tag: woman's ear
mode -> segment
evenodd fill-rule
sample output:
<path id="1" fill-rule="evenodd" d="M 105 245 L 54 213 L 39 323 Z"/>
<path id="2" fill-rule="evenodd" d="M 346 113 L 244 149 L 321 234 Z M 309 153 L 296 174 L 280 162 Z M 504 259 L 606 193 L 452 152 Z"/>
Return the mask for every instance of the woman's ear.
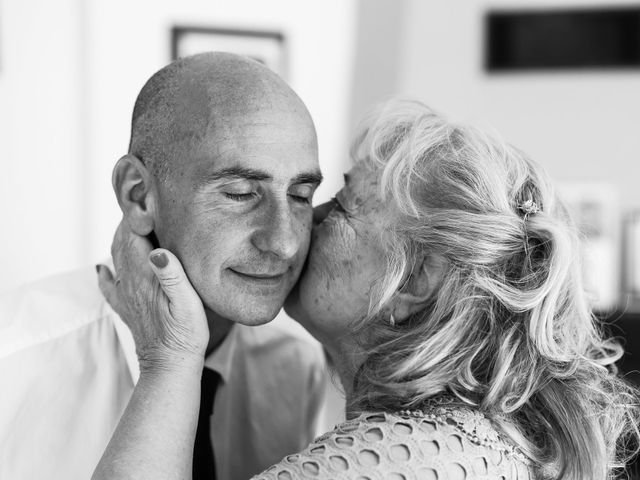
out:
<path id="1" fill-rule="evenodd" d="M 152 183 L 153 177 L 145 165 L 135 155 L 127 154 L 120 158 L 114 168 L 112 175 L 112 184 L 121 210 L 131 229 L 140 236 L 147 236 L 155 229 L 155 196 Z"/>
<path id="2" fill-rule="evenodd" d="M 439 286 L 445 273 L 447 264 L 443 257 L 433 254 L 429 254 L 424 257 L 418 268 L 414 269 L 406 283 L 397 293 L 392 302 L 392 313 L 395 323 L 399 324 L 408 319 L 412 314 L 416 313 L 425 308 L 434 295 L 436 290 Z"/>

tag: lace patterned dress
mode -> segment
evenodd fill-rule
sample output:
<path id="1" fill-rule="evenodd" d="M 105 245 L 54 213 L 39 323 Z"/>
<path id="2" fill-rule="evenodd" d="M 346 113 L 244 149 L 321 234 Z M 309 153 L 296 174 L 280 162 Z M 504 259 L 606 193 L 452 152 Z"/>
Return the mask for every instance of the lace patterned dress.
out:
<path id="1" fill-rule="evenodd" d="M 390 413 L 364 413 L 354 419 L 338 425 L 334 430 L 318 438 L 302 452 L 285 457 L 282 461 L 254 478 L 254 480 L 333 479 L 338 480 L 465 480 L 481 479 L 512 480 L 536 479 L 535 468 L 522 453 L 499 434 L 483 414 L 470 408 L 455 406 L 446 402 L 433 405 L 423 411 Z"/>

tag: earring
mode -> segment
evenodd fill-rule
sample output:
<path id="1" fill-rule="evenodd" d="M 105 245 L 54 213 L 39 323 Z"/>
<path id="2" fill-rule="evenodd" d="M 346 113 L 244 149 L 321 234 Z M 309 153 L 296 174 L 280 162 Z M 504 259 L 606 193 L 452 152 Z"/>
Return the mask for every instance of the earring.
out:
<path id="1" fill-rule="evenodd" d="M 396 321 L 393 315 L 394 314 L 391 314 L 389 320 L 389 322 L 390 326 L 394 327 L 396 325 Z"/>

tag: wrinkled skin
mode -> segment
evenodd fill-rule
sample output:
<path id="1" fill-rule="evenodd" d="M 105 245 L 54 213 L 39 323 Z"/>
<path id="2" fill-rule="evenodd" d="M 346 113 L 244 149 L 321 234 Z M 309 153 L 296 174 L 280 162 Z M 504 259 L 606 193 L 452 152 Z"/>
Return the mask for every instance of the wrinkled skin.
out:
<path id="1" fill-rule="evenodd" d="M 99 286 L 108 302 L 131 330 L 135 342 L 141 370 L 168 369 L 177 362 L 193 357 L 195 362 L 203 357 L 209 338 L 209 331 L 203 305 L 194 289 L 190 285 L 180 264 L 173 254 L 163 249 L 154 250 L 148 239 L 135 234 L 129 227 L 125 220 L 118 227 L 112 245 L 112 254 L 115 268 L 119 275 L 116 279 L 107 266 L 99 266 Z M 161 269 L 150 263 L 148 259 L 150 255 L 165 255 L 170 264 Z"/>
<path id="2" fill-rule="evenodd" d="M 310 249 L 305 268 L 296 286 L 285 303 L 286 312 L 306 327 L 315 336 L 327 346 L 350 336 L 350 326 L 353 321 L 363 318 L 368 310 L 371 289 L 384 273 L 386 267 L 384 243 L 387 221 L 392 207 L 380 202 L 378 173 L 364 163 L 357 163 L 345 177 L 346 183 L 329 206 L 317 207 Z"/>

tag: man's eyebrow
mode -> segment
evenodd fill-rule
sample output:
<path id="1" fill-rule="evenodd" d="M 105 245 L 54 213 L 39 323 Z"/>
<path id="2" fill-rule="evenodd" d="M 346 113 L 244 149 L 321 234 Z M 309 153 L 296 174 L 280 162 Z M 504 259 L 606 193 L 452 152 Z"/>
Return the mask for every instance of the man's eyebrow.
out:
<path id="1" fill-rule="evenodd" d="M 233 166 L 231 167 L 225 168 L 210 173 L 202 177 L 198 183 L 197 187 L 199 188 L 223 179 L 242 179 L 259 181 L 272 179 L 271 175 L 265 172 L 260 170 L 237 166 Z"/>
<path id="2" fill-rule="evenodd" d="M 302 184 L 304 183 L 319 184 L 322 182 L 323 178 L 322 174 L 319 171 L 311 173 L 302 173 L 298 175 L 292 180 L 292 184 Z"/>
<path id="3" fill-rule="evenodd" d="M 241 179 L 258 181 L 269 180 L 273 178 L 270 174 L 261 170 L 237 166 L 233 166 L 212 172 L 202 177 L 198 183 L 197 188 L 201 188 L 217 181 L 225 179 Z M 308 173 L 302 173 L 293 178 L 291 184 L 301 184 L 305 183 L 320 184 L 324 178 L 319 171 Z"/>

